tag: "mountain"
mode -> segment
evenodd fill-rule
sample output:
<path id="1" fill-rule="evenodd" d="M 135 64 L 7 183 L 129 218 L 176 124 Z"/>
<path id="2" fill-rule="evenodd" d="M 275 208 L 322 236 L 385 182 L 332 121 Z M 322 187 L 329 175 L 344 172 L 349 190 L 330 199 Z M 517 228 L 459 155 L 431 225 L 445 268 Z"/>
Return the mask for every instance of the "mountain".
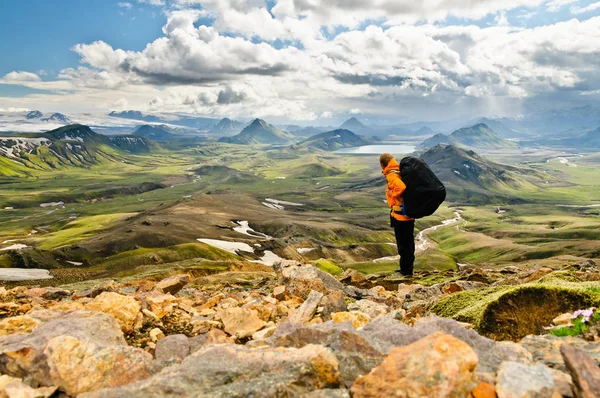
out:
<path id="1" fill-rule="evenodd" d="M 59 113 L 54 113 L 50 116 L 42 119 L 43 121 L 59 123 L 66 124 L 64 125 L 72 124 L 72 122 L 66 115 Z"/>
<path id="2" fill-rule="evenodd" d="M 561 145 L 565 147 L 585 149 L 592 148 L 600 148 L 600 126 L 599 128 L 577 136 L 570 138 L 562 139 L 560 142 Z"/>
<path id="3" fill-rule="evenodd" d="M 344 148 L 361 146 L 370 144 L 367 140 L 360 136 L 359 136 L 348 130 L 342 129 L 338 129 L 332 131 L 321 133 L 313 136 L 304 141 L 300 142 L 297 146 L 301 147 L 314 148 L 329 151 L 334 151 L 338 149 Z"/>
<path id="4" fill-rule="evenodd" d="M 264 179 L 249 172 L 242 171 L 225 166 L 219 165 L 205 165 L 192 171 L 198 176 L 202 176 L 203 179 L 207 178 L 212 179 L 220 184 L 239 184 L 257 182 Z"/>
<path id="5" fill-rule="evenodd" d="M 485 124 L 480 123 L 470 127 L 465 127 L 457 130 L 448 136 L 442 134 L 438 134 L 424 141 L 418 146 L 420 149 L 429 148 L 433 146 L 442 144 L 485 149 L 496 149 L 518 147 L 515 143 L 505 140 Z"/>
<path id="6" fill-rule="evenodd" d="M 78 125 L 67 126 L 42 134 L 34 134 L 7 136 L 0 137 L 0 175 L 9 176 L 24 176 L 31 175 L 35 171 L 52 170 L 70 167 L 89 167 L 106 161 L 111 162 L 121 161 L 116 157 L 120 152 L 108 137 L 96 133 L 86 126 Z"/>
<path id="7" fill-rule="evenodd" d="M 239 134 L 243 128 L 244 124 L 238 121 L 227 118 L 223 118 L 216 124 L 210 128 L 209 133 L 216 135 L 222 136 Z"/>
<path id="8" fill-rule="evenodd" d="M 30 120 L 33 119 L 38 119 L 42 118 L 43 114 L 40 111 L 36 110 L 28 113 L 27 114 L 25 117 Z"/>
<path id="9" fill-rule="evenodd" d="M 284 130 L 292 134 L 296 137 L 303 138 L 308 138 L 313 136 L 324 132 L 329 130 L 328 128 L 308 126 L 307 127 L 303 127 L 297 126 L 299 128 L 293 129 L 288 129 Z"/>
<path id="10" fill-rule="evenodd" d="M 117 112 L 113 111 L 109 113 L 109 116 L 119 118 L 143 121 L 153 123 L 161 123 L 174 125 L 207 131 L 214 125 L 218 123 L 218 119 L 200 117 L 181 114 L 173 114 L 151 115 L 145 114 L 139 111 L 129 110 L 130 111 Z"/>
<path id="11" fill-rule="evenodd" d="M 219 142 L 238 144 L 260 144 L 283 145 L 287 145 L 294 142 L 294 136 L 290 134 L 280 130 L 274 126 L 269 124 L 263 120 L 257 118 L 248 126 L 242 130 L 239 134 L 232 137 L 224 137 L 219 140 Z"/>
<path id="12" fill-rule="evenodd" d="M 521 168 L 495 163 L 471 151 L 451 145 L 438 145 L 421 154 L 421 158 L 426 162 L 444 184 L 450 192 L 448 197 L 451 202 L 467 198 L 475 202 L 485 202 L 510 198 L 524 190 L 536 189 L 535 183 L 543 184 L 545 177 L 535 170 Z"/>
<path id="13" fill-rule="evenodd" d="M 497 133 L 503 138 L 515 138 L 520 137 L 523 135 L 509 128 L 501 122 L 495 119 L 485 118 L 481 118 L 476 122 L 479 124 L 484 124 Z"/>
<path id="14" fill-rule="evenodd" d="M 424 149 L 433 147 L 439 145 L 458 145 L 458 143 L 452 138 L 444 134 L 439 133 L 427 139 L 417 146 L 417 149 Z"/>
<path id="15" fill-rule="evenodd" d="M 423 126 L 414 133 L 414 135 L 421 136 L 425 136 L 427 135 L 432 136 L 436 134 L 432 129 L 427 126 Z"/>
<path id="16" fill-rule="evenodd" d="M 138 154 L 143 153 L 150 153 L 160 149 L 159 145 L 155 142 L 145 137 L 130 135 L 126 136 L 119 136 L 111 137 L 110 139 L 113 145 L 114 145 L 122 150 L 132 153 Z"/>
<path id="17" fill-rule="evenodd" d="M 138 128 L 133 134 L 135 136 L 144 137 L 150 139 L 154 141 L 170 141 L 178 138 L 178 134 L 177 130 L 176 130 L 164 125 L 143 125 Z"/>
<path id="18" fill-rule="evenodd" d="M 352 117 L 342 124 L 339 128 L 342 129 L 349 130 L 356 133 L 361 134 L 368 132 L 369 128 L 366 126 L 364 124 L 354 117 Z"/>

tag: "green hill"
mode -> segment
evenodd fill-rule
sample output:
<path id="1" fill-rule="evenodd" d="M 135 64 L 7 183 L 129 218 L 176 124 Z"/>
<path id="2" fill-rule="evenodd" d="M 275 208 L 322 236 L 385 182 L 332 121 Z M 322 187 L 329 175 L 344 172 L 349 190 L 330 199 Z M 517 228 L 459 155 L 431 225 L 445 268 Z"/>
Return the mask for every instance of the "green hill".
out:
<path id="1" fill-rule="evenodd" d="M 161 149 L 159 145 L 155 142 L 147 138 L 133 135 L 128 135 L 126 136 L 116 136 L 111 138 L 112 144 L 119 148 L 128 152 L 137 154 L 146 153 L 151 153 L 157 151 Z"/>
<path id="2" fill-rule="evenodd" d="M 121 150 L 113 144 L 110 138 L 96 133 L 87 126 L 79 125 L 66 126 L 43 134 L 19 134 L 12 136 L 5 136 L 0 138 L 0 175 L 9 176 L 23 176 L 30 175 L 37 171 L 46 171 L 71 167 L 90 167 L 99 163 L 119 161 L 117 157 Z"/>
<path id="3" fill-rule="evenodd" d="M 313 136 L 304 141 L 300 142 L 297 146 L 301 147 L 314 148 L 330 151 L 334 151 L 338 149 L 344 148 L 361 146 L 370 144 L 367 140 L 360 136 L 359 136 L 348 130 L 342 129 L 338 129 L 332 131 L 321 133 Z"/>
<path id="4" fill-rule="evenodd" d="M 495 163 L 477 154 L 471 150 L 467 150 L 451 145 L 444 146 L 439 145 L 424 152 L 421 157 L 431 168 L 446 186 L 450 193 L 448 197 L 448 201 L 458 201 L 468 198 L 474 202 L 485 202 L 497 200 L 517 199 L 520 191 L 537 189 L 535 183 L 543 183 L 543 177 L 535 170 L 516 167 Z"/>
<path id="5" fill-rule="evenodd" d="M 231 137 L 224 137 L 219 140 L 219 142 L 238 144 L 255 144 L 288 145 L 294 142 L 294 136 L 279 129 L 261 119 L 255 119 L 252 123 L 241 131 L 241 133 Z"/>

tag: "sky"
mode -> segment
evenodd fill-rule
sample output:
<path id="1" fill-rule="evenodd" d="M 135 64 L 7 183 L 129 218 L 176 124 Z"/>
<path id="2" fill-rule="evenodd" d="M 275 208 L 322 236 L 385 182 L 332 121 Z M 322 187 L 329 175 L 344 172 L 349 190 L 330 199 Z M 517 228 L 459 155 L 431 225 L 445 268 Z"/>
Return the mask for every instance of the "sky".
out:
<path id="1" fill-rule="evenodd" d="M 149 113 L 182 113 L 242 119 L 261 117 L 274 121 L 325 124 L 354 116 L 370 121 L 401 122 L 450 119 L 468 116 L 515 116 L 536 110 L 598 104 L 600 100 L 600 0 L 171 0 L 1 0 L 0 11 L 0 113 L 31 108 L 49 112 L 105 114 L 114 110 L 138 110 Z"/>

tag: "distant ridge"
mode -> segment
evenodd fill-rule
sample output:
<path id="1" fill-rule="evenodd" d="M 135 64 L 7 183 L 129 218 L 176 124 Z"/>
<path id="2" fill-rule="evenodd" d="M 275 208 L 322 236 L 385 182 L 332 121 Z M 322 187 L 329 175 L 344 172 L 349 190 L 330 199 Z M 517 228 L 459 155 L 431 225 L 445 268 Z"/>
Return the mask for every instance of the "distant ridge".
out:
<path id="1" fill-rule="evenodd" d="M 303 141 L 298 144 L 299 147 L 316 148 L 323 150 L 332 151 L 343 148 L 362 146 L 370 143 L 362 137 L 355 134 L 351 131 L 344 129 L 338 129 L 332 131 L 321 133 L 313 136 L 304 141 Z"/>
<path id="2" fill-rule="evenodd" d="M 219 142 L 238 144 L 259 144 L 282 145 L 288 145 L 294 142 L 294 136 L 281 130 L 261 119 L 257 118 L 249 125 L 242 130 L 239 134 L 232 137 L 224 137 L 219 140 Z"/>
<path id="3" fill-rule="evenodd" d="M 361 134 L 367 131 L 368 127 L 366 126 L 356 118 L 352 117 L 342 124 L 339 128 L 342 129 L 349 130 L 355 133 Z"/>
<path id="4" fill-rule="evenodd" d="M 457 130 L 448 136 L 443 134 L 437 134 L 421 143 L 418 147 L 420 149 L 430 148 L 437 145 L 447 145 L 462 146 L 471 148 L 488 149 L 496 149 L 516 147 L 518 145 L 501 137 L 494 131 L 485 124 L 480 123 L 469 127 L 465 127 Z"/>

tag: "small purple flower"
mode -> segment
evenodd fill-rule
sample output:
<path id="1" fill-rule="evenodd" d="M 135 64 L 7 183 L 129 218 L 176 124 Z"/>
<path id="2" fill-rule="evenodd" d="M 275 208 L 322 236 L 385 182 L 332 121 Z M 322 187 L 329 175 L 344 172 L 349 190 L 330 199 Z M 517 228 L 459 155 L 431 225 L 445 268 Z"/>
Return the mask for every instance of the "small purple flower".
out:
<path id="1" fill-rule="evenodd" d="M 595 308 L 589 308 L 591 309 L 583 310 L 578 310 L 573 313 L 572 319 L 576 319 L 582 316 L 582 320 L 584 323 L 588 323 L 590 319 L 594 314 Z"/>

